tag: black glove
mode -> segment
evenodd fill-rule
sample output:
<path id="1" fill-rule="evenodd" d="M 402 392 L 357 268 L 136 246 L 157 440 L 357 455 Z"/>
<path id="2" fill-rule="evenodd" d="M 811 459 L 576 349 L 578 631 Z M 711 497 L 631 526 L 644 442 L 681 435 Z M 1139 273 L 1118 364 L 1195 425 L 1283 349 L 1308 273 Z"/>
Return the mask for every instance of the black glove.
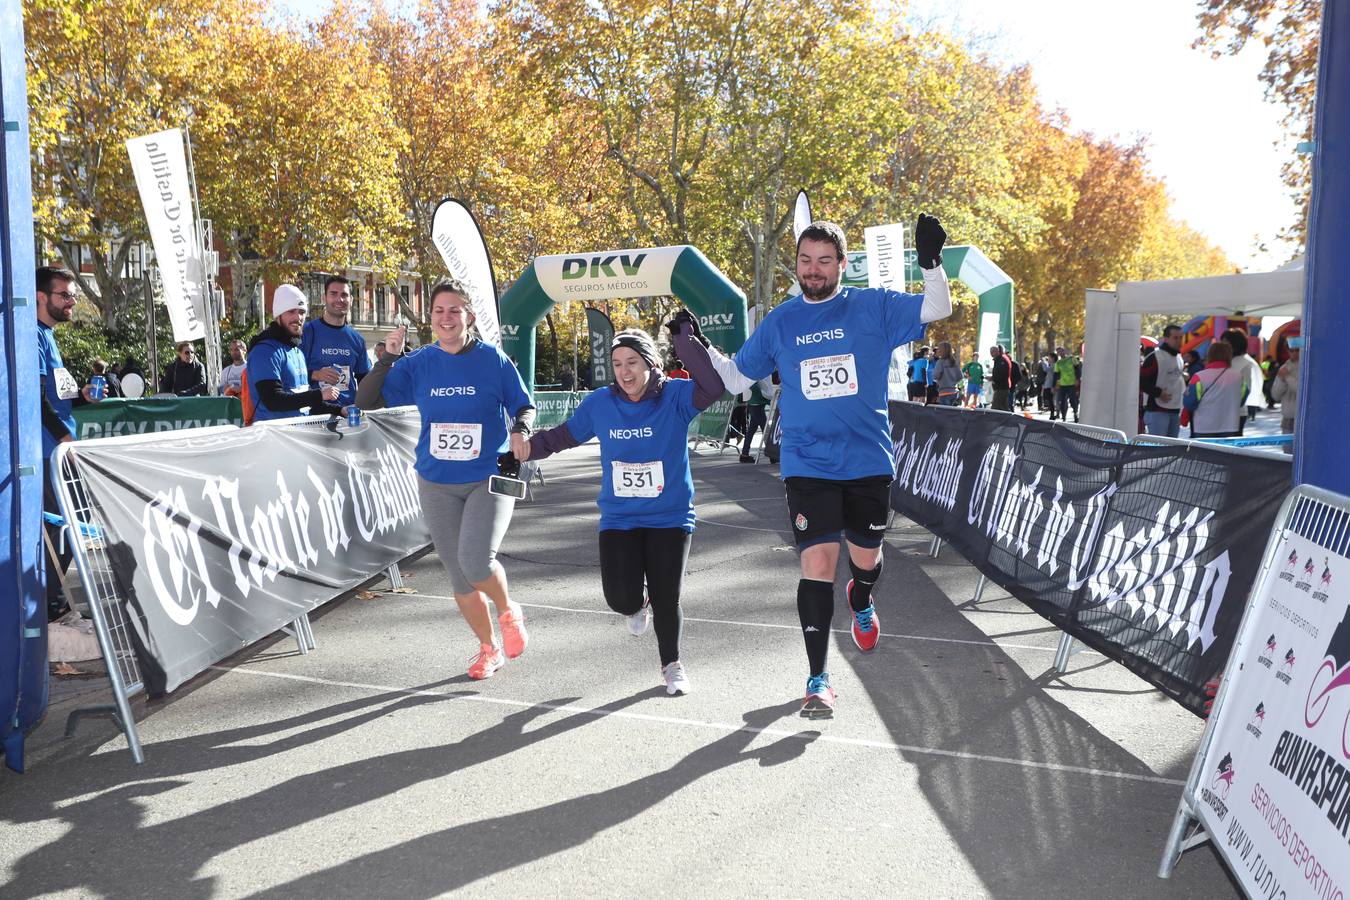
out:
<path id="1" fill-rule="evenodd" d="M 935 217 L 924 214 L 919 214 L 914 233 L 918 264 L 923 269 L 932 269 L 941 265 L 941 252 L 947 236 L 939 220 Z"/>
<path id="2" fill-rule="evenodd" d="M 513 478 L 518 478 L 521 462 L 509 451 L 498 456 L 497 461 L 499 472 L 502 476 Z"/>
<path id="3" fill-rule="evenodd" d="M 710 342 L 703 335 L 696 317 L 686 309 L 679 309 L 666 326 L 673 337 L 680 335 L 681 325 L 688 324 L 691 336 L 698 341 L 706 348 L 710 346 Z"/>

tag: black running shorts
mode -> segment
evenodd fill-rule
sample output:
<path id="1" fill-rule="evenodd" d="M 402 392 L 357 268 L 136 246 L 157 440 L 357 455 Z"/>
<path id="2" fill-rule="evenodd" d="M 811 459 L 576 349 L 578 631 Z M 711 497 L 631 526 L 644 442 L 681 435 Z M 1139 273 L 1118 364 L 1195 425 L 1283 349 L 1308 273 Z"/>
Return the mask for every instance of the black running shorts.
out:
<path id="1" fill-rule="evenodd" d="M 892 479 L 888 474 L 849 480 L 834 480 L 809 477 L 790 477 L 785 480 L 790 523 L 798 550 L 822 543 L 837 542 L 842 533 L 854 546 L 874 548 L 881 546 L 889 514 L 889 496 Z"/>

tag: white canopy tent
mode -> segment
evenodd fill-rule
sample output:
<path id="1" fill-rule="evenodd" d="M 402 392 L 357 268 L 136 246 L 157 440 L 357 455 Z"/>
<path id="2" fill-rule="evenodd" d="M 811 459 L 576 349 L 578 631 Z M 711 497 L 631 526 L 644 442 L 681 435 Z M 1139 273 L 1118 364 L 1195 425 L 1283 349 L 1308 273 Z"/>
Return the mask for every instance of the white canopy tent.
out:
<path id="1" fill-rule="evenodd" d="M 1302 257 L 1273 272 L 1147 282 L 1121 282 L 1114 291 L 1090 290 L 1086 292 L 1086 327 L 1081 405 L 1083 422 L 1118 429 L 1133 437 L 1138 431 L 1138 372 L 1140 357 L 1141 315 L 1150 314 L 1249 316 L 1301 317 L 1305 284 Z"/>

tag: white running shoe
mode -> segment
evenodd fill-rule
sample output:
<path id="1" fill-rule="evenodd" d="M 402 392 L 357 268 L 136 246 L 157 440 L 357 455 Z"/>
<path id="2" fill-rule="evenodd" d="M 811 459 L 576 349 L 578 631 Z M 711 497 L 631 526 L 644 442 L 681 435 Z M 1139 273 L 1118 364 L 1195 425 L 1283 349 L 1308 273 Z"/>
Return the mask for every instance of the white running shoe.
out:
<path id="1" fill-rule="evenodd" d="M 662 672 L 665 681 L 668 695 L 687 694 L 691 692 L 692 686 L 681 662 L 677 660 L 663 667 Z"/>
<path id="2" fill-rule="evenodd" d="M 650 601 L 648 597 L 644 595 L 644 600 L 643 605 L 637 613 L 627 617 L 628 628 L 631 634 L 635 636 L 640 636 L 646 633 L 650 623 L 651 618 Z"/>

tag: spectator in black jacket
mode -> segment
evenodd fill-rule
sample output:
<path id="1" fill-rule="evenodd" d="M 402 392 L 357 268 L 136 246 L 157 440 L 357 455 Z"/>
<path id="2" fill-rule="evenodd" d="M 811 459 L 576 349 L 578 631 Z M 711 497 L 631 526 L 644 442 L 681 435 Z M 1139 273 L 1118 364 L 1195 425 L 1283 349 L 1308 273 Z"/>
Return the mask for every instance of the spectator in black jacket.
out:
<path id="1" fill-rule="evenodd" d="M 1010 393 L 1015 384 L 1013 369 L 1015 365 L 1000 344 L 990 348 L 990 352 L 993 362 L 991 378 L 992 392 L 991 408 L 1011 412 L 1012 410 Z"/>
<path id="2" fill-rule="evenodd" d="M 180 396 L 203 396 L 207 394 L 207 385 L 204 365 L 196 359 L 194 347 L 190 342 L 181 342 L 176 347 L 177 354 L 175 360 L 165 367 L 160 383 L 160 392 L 171 393 Z"/>

